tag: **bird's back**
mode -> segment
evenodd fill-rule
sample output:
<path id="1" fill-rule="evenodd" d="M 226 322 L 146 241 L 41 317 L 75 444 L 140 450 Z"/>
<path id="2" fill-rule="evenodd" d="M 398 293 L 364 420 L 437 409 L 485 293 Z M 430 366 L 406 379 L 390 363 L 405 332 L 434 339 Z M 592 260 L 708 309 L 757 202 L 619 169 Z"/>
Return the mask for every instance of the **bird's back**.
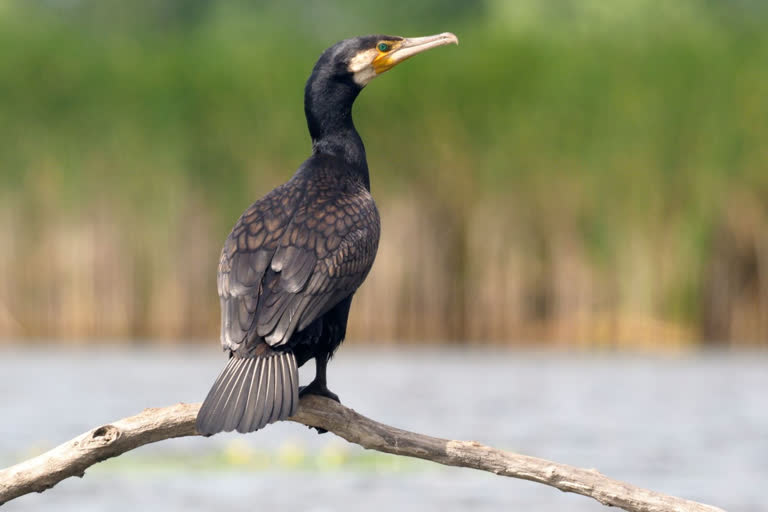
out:
<path id="1" fill-rule="evenodd" d="M 236 350 L 242 345 L 263 339 L 271 346 L 290 346 L 290 337 L 295 331 L 304 329 L 314 320 L 355 291 L 370 270 L 377 250 L 380 230 L 379 216 L 373 199 L 363 183 L 338 159 L 324 155 L 312 155 L 296 173 L 291 180 L 275 189 L 249 207 L 240 218 L 225 242 L 219 265 L 218 286 L 222 309 L 222 343 L 225 348 Z"/>

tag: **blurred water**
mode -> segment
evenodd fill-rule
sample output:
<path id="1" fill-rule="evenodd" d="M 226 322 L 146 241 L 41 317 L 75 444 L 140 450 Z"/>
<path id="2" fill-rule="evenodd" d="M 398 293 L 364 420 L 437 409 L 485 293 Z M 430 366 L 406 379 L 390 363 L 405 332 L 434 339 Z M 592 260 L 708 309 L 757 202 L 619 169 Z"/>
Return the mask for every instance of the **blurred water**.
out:
<path id="1" fill-rule="evenodd" d="M 644 487 L 721 506 L 729 510 L 768 511 L 763 488 L 768 476 L 768 356 L 760 354 L 711 354 L 666 358 L 619 355 L 575 355 L 477 351 L 367 350 L 344 346 L 329 369 L 330 386 L 347 405 L 382 422 L 428 434 L 457 439 L 472 439 L 503 448 L 579 466 L 593 467 L 610 476 Z M 230 467 L 126 470 L 110 462 L 90 470 L 84 479 L 70 479 L 40 495 L 25 496 L 4 506 L 8 511 L 49 510 L 267 510 L 275 506 L 283 510 L 443 510 L 602 510 L 597 502 L 540 485 L 467 470 L 427 464 L 406 465 L 404 469 L 342 465 L 327 471 L 277 468 L 259 470 Z M 0 465 L 7 466 L 38 450 L 52 446 L 95 426 L 136 413 L 146 407 L 201 400 L 225 359 L 213 349 L 85 349 L 73 351 L 50 348 L 0 350 Z M 308 453 L 320 453 L 343 444 L 331 434 L 320 436 L 300 425 L 281 423 L 245 437 L 232 434 L 168 441 L 140 449 L 120 459 L 185 455 L 192 461 L 229 449 L 238 441 L 254 451 L 275 452 L 285 446 L 299 446 Z M 303 382 L 311 380 L 312 368 L 301 369 Z M 364 451 L 343 446 L 353 458 Z"/>

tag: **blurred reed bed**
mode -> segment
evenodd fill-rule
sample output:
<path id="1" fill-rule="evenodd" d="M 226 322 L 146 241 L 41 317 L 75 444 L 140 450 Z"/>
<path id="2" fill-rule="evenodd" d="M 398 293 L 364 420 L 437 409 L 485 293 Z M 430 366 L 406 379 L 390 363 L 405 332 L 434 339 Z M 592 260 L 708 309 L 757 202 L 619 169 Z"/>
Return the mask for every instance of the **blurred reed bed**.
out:
<path id="1" fill-rule="evenodd" d="M 408 63 L 368 88 L 356 105 L 356 121 L 367 145 L 374 193 L 382 214 L 383 236 L 377 261 L 352 310 L 349 336 L 356 341 L 558 344 L 597 347 L 671 348 L 706 342 L 751 346 L 768 344 L 768 152 L 768 36 L 762 21 L 768 11 L 755 3 L 686 1 L 664 6 L 644 0 L 622 0 L 609 10 L 600 2 L 447 2 L 436 19 L 429 10 L 408 13 L 378 9 L 374 3 L 329 2 L 327 11 L 268 2 L 257 8 L 241 2 L 167 2 L 179 8 L 158 11 L 152 2 L 6 2 L 0 10 L 0 338 L 33 337 L 185 340 L 215 338 L 218 327 L 215 269 L 219 247 L 236 217 L 252 201 L 288 177 L 310 150 L 301 107 L 303 83 L 319 51 L 341 37 L 365 32 L 428 33 L 452 29 L 463 44 Z M 376 25 L 364 13 L 368 7 L 382 14 Z M 125 10 L 118 21 L 109 10 Z"/>
<path id="2" fill-rule="evenodd" d="M 418 196 L 405 196 L 380 204 L 385 228 L 376 265 L 357 298 L 350 321 L 349 337 L 356 342 L 447 342 L 532 344 L 551 343 L 584 347 L 679 348 L 701 340 L 716 340 L 744 346 L 764 343 L 767 324 L 764 305 L 768 303 L 765 280 L 767 220 L 735 206 L 718 232 L 711 257 L 705 262 L 679 240 L 679 224 L 665 224 L 650 232 L 630 232 L 608 265 L 595 260 L 577 230 L 557 225 L 549 228 L 529 225 L 515 208 L 493 198 L 477 208 L 459 225 L 447 225 L 441 212 L 423 207 Z M 219 326 L 214 272 L 221 235 L 198 206 L 187 208 L 162 229 L 115 218 L 109 206 L 96 207 L 81 216 L 61 216 L 46 211 L 44 225 L 30 227 L 12 199 L 4 202 L 0 232 L 5 249 L 0 254 L 0 334 L 9 339 L 28 336 L 74 340 L 113 338 L 130 340 L 157 339 L 171 342 L 215 337 Z M 696 316 L 687 313 L 691 299 L 679 290 L 695 286 Z"/>

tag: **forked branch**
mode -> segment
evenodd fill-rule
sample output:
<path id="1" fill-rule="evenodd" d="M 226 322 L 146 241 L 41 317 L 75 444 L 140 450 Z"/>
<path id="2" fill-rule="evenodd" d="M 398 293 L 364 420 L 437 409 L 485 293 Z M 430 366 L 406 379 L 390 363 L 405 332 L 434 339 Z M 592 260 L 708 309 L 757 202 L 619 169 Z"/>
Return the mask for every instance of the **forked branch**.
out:
<path id="1" fill-rule="evenodd" d="M 605 505 L 620 507 L 628 511 L 657 512 L 667 511 L 686 512 L 724 512 L 718 508 L 640 488 L 605 476 L 595 470 L 579 468 L 528 456 L 502 451 L 476 442 L 440 439 L 395 428 L 376 422 L 326 398 L 308 396 L 302 399 L 299 411 L 291 420 L 310 426 L 320 427 L 362 447 L 392 454 L 419 458 L 447 465 L 477 469 L 505 476 L 535 481 L 561 490 L 590 497 Z M 87 468 L 96 463 L 121 454 L 143 445 L 171 438 L 198 435 L 195 429 L 195 420 L 200 404 L 180 404 L 170 407 L 147 409 L 137 415 L 95 428 L 41 455 L 0 471 L 0 504 L 31 492 L 41 492 L 72 476 L 83 476 Z"/>

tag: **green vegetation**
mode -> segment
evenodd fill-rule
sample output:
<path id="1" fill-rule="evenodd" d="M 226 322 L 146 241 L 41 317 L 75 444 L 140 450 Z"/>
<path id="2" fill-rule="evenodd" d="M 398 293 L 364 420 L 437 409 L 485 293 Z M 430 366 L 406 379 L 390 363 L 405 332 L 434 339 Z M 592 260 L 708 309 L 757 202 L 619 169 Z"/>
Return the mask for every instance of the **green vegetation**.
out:
<path id="1" fill-rule="evenodd" d="M 301 2 L 268 2 L 257 9 L 244 2 L 122 2 L 33 2 L 17 0 L 0 3 L 0 247 L 0 325 L 0 336 L 32 334 L 143 336 L 214 336 L 218 316 L 213 281 L 216 253 L 227 230 L 248 203 L 288 177 L 309 151 L 302 106 L 302 86 L 319 52 L 333 41 L 359 33 L 384 32 L 417 35 L 452 30 L 462 43 L 410 61 L 368 87 L 356 106 L 356 122 L 367 145 L 374 192 L 382 211 L 386 243 L 413 251 L 405 261 L 437 260 L 435 272 L 418 283 L 384 245 L 352 330 L 356 338 L 416 339 L 642 341 L 709 339 L 766 343 L 768 336 L 768 155 L 763 142 L 768 139 L 768 9 L 760 2 L 685 0 L 663 5 L 649 0 L 426 2 L 418 9 L 397 9 L 371 2 L 336 1 L 310 7 Z M 415 216 L 425 219 L 399 236 L 392 233 Z M 36 263 L 36 271 L 18 269 Z"/>

